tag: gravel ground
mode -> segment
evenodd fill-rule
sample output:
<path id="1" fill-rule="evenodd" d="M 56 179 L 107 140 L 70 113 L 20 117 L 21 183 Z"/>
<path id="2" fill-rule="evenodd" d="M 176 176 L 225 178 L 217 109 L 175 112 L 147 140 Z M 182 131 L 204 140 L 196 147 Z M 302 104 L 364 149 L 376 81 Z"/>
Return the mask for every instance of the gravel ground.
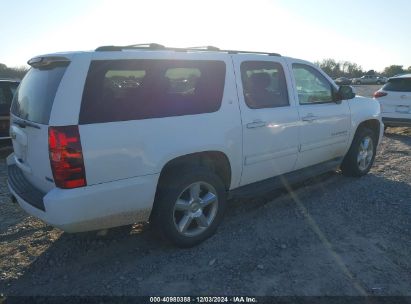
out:
<path id="1" fill-rule="evenodd" d="M 411 129 L 389 127 L 371 173 L 361 179 L 344 177 L 338 172 L 326 174 L 292 187 L 291 191 L 281 190 L 249 200 L 230 201 L 225 220 L 215 236 L 195 248 L 177 249 L 165 244 L 150 231 L 148 225 L 138 225 L 114 229 L 97 233 L 68 234 L 46 225 L 25 213 L 8 198 L 4 157 L 0 162 L 0 294 L 9 295 L 243 295 L 411 295 Z"/>

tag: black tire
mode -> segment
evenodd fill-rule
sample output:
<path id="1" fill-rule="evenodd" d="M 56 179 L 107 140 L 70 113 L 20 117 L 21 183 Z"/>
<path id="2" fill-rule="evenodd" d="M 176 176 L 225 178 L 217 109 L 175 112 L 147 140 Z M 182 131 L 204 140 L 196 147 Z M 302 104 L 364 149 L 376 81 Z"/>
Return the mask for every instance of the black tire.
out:
<path id="1" fill-rule="evenodd" d="M 376 153 L 377 137 L 373 131 L 365 127 L 361 127 L 357 132 L 354 138 L 350 148 L 343 161 L 341 165 L 341 170 L 344 175 L 349 176 L 359 177 L 367 174 L 372 166 L 375 158 Z M 361 144 L 363 140 L 367 138 L 367 137 L 372 140 L 372 156 L 369 162 L 366 166 L 362 168 L 358 161 L 359 154 L 361 153 Z"/>
<path id="2" fill-rule="evenodd" d="M 179 247 L 192 247 L 204 241 L 213 235 L 216 231 L 223 218 L 226 205 L 226 191 L 223 183 L 219 177 L 208 168 L 198 167 L 193 167 L 167 173 L 161 180 L 157 194 L 152 216 L 152 222 L 154 227 L 161 235 L 174 244 Z M 177 213 L 181 213 L 180 223 L 184 216 L 190 213 L 190 216 L 194 214 L 191 209 L 186 211 L 176 211 L 175 207 L 178 199 L 187 194 L 187 190 L 191 196 L 189 186 L 199 183 L 207 189 L 211 186 L 213 194 L 215 194 L 217 199 L 217 205 L 216 210 L 213 209 L 214 216 L 208 227 L 201 227 L 196 217 L 189 226 L 193 226 L 198 225 L 197 234 L 188 236 L 178 230 L 176 220 Z M 201 212 L 207 213 L 205 207 Z M 202 194 L 207 190 L 202 189 Z"/>
<path id="3" fill-rule="evenodd" d="M 361 82 L 359 81 L 356 82 L 357 85 L 361 85 Z"/>
<path id="4" fill-rule="evenodd" d="M 379 85 L 382 83 L 379 81 L 375 82 Z"/>

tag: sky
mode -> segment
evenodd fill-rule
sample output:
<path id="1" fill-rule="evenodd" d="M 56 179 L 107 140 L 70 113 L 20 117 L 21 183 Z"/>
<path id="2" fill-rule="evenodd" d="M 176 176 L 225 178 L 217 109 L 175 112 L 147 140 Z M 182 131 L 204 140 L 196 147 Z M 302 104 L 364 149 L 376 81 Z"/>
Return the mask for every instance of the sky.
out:
<path id="1" fill-rule="evenodd" d="M 387 66 L 395 64 L 411 67 L 411 0 L 258 0 L 114 0 L 0 0 L 0 62 L 10 67 L 24 66 L 29 59 L 38 55 L 55 52 L 92 50 L 101 45 L 125 45 L 154 42 L 173 47 L 186 47 L 212 45 L 224 49 L 232 49 L 274 52 L 287 56 L 313 61 L 329 58 L 357 63 L 367 70 L 381 71 Z"/>

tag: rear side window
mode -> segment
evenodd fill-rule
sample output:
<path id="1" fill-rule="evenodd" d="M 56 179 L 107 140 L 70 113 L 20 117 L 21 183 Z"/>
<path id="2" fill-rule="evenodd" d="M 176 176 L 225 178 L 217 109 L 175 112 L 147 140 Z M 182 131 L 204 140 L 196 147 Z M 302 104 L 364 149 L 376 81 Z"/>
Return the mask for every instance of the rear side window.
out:
<path id="1" fill-rule="evenodd" d="M 246 61 L 241 64 L 241 72 L 245 101 L 248 107 L 255 109 L 264 108 L 270 108 L 288 106 L 289 104 L 288 95 L 285 77 L 283 69 L 279 63 L 266 61 Z"/>
<path id="2" fill-rule="evenodd" d="M 389 79 L 387 83 L 383 86 L 383 90 L 388 91 L 408 92 L 411 92 L 411 78 L 392 78 L 394 79 Z"/>
<path id="3" fill-rule="evenodd" d="M 43 69 L 33 68 L 26 74 L 16 92 L 12 103 L 11 112 L 18 117 L 23 119 L 42 124 L 48 124 L 52 107 L 57 89 L 64 74 L 67 66 L 58 66 L 50 69 Z"/>
<path id="4" fill-rule="evenodd" d="M 221 61 L 195 61 L 163 60 L 109 60 L 105 61 L 93 61 L 90 66 L 83 94 L 79 123 L 84 124 L 145 119 L 216 112 L 220 108 L 223 95 L 226 70 L 225 63 Z"/>

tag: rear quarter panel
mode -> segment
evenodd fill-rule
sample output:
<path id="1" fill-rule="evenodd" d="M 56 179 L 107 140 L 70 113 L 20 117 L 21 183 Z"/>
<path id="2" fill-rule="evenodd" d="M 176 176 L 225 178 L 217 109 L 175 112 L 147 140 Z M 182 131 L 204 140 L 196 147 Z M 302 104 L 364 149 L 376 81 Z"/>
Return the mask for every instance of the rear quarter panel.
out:
<path id="1" fill-rule="evenodd" d="M 87 75 L 90 63 L 91 53 L 81 53 L 71 56 L 67 56 L 71 61 L 60 83 L 59 89 L 57 90 L 50 117 L 49 125 L 54 126 L 77 125 L 85 80 Z"/>
<path id="2" fill-rule="evenodd" d="M 186 60 L 223 60 L 226 64 L 226 72 L 225 85 L 222 103 L 218 112 L 203 114 L 103 123 L 87 124 L 79 126 L 86 172 L 87 183 L 91 185 L 139 176 L 154 174 L 160 173 L 165 164 L 176 157 L 203 151 L 221 151 L 229 158 L 232 173 L 231 188 L 237 186 L 240 180 L 242 164 L 242 140 L 241 121 L 231 60 L 227 54 L 182 54 L 172 52 L 172 58 Z M 144 51 L 137 54 L 118 54 L 121 52 L 101 53 L 95 53 L 95 59 L 170 59 L 170 55 L 165 52 L 150 52 Z"/>

